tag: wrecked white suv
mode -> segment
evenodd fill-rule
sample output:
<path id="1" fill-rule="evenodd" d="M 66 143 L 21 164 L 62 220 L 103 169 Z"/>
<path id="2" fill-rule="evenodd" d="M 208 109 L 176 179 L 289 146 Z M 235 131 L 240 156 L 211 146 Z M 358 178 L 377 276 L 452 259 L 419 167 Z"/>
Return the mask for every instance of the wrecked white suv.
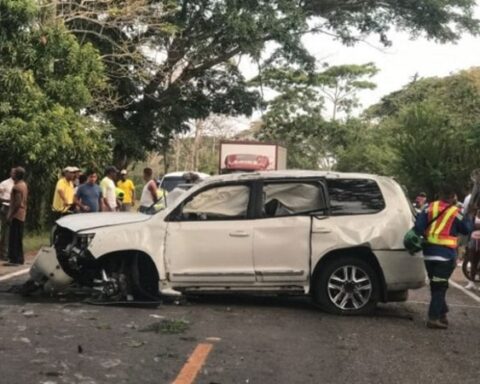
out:
<path id="1" fill-rule="evenodd" d="M 187 191 L 170 207 L 154 215 L 135 213 L 97 213 L 72 215 L 58 220 L 51 247 L 41 250 L 31 270 L 32 278 L 51 288 L 59 289 L 74 282 L 87 286 L 97 285 L 106 300 L 153 300 L 163 295 L 229 291 L 308 294 L 327 311 L 339 314 L 361 314 L 372 310 L 378 302 L 406 300 L 408 289 L 419 288 L 425 283 L 425 273 L 421 255 L 410 255 L 403 247 L 403 236 L 412 225 L 412 210 L 400 186 L 390 178 L 373 175 L 309 171 L 277 171 L 226 175 L 211 177 Z"/>

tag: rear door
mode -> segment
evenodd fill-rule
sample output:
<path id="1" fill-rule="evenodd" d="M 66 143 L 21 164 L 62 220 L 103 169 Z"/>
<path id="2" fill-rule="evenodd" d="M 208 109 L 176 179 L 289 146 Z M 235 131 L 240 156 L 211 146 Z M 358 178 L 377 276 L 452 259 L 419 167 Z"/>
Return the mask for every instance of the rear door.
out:
<path id="1" fill-rule="evenodd" d="M 319 180 L 302 180 L 265 181 L 257 187 L 261 196 L 257 209 L 257 219 L 254 223 L 253 230 L 253 251 L 255 275 L 257 282 L 268 284 L 285 284 L 298 285 L 307 282 L 310 274 L 311 234 L 312 213 L 316 213 L 320 215 L 326 212 L 325 196 L 323 183 Z"/>

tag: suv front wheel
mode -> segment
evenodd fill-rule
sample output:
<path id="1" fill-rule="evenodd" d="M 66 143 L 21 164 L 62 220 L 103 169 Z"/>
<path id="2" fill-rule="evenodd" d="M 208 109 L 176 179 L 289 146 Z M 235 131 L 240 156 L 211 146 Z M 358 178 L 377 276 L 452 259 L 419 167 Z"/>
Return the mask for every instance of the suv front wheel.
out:
<path id="1" fill-rule="evenodd" d="M 326 311 L 330 313 L 344 315 L 359 315 L 371 312 L 375 307 L 379 299 L 379 285 L 377 276 L 373 268 L 366 261 L 352 257 L 342 257 L 328 262 L 317 275 L 316 281 L 314 281 L 313 293 L 315 301 Z"/>

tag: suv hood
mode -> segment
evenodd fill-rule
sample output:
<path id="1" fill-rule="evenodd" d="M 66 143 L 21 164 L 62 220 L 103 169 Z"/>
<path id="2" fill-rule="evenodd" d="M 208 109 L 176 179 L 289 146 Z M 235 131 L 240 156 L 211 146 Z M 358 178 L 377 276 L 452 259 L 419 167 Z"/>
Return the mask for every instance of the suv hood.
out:
<path id="1" fill-rule="evenodd" d="M 111 212 L 107 213 L 88 213 L 72 214 L 59 219 L 56 223 L 60 226 L 71 230 L 75 232 L 102 227 L 141 222 L 149 220 L 152 216 L 140 213 L 118 212 Z"/>

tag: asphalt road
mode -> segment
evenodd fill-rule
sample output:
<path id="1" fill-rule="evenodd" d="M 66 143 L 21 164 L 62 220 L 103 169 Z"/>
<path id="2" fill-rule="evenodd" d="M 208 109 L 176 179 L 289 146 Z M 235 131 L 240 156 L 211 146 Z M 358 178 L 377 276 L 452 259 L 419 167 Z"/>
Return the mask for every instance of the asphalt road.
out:
<path id="1" fill-rule="evenodd" d="M 24 298 L 5 292 L 9 285 L 19 283 L 25 279 L 25 275 L 0 282 L 0 384 L 41 383 L 45 384 L 146 383 L 294 383 L 477 383 L 480 363 L 480 303 L 453 287 L 448 294 L 450 327 L 447 331 L 426 329 L 424 324 L 428 298 L 428 289 L 412 291 L 408 302 L 381 305 L 371 317 L 337 317 L 321 312 L 305 298 L 291 297 L 214 296 L 191 299 L 180 305 L 171 304 L 153 308 L 98 307 L 82 303 L 82 296 Z M 205 359 L 196 377 L 194 373 Z"/>

